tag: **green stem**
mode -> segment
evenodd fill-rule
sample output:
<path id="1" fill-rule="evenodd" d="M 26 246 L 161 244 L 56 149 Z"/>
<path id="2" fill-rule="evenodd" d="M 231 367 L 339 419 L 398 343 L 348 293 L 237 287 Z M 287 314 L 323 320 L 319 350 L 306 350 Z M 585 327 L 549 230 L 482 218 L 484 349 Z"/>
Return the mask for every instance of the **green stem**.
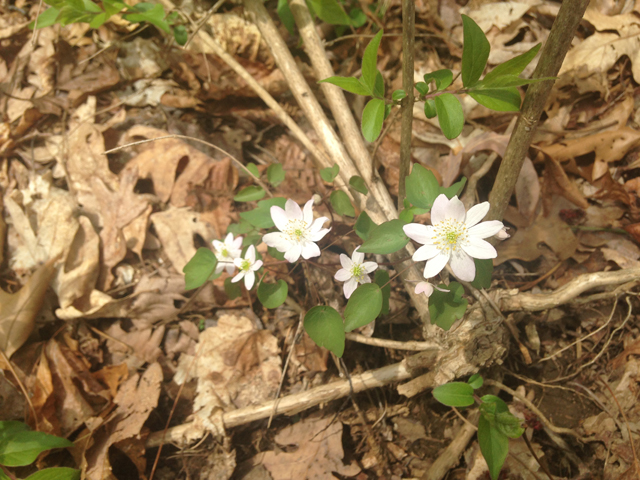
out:
<path id="1" fill-rule="evenodd" d="M 413 118 L 414 92 L 414 62 L 415 8 L 414 0 L 402 0 L 403 40 L 403 60 L 402 64 L 403 88 L 407 96 L 402 100 L 401 135 L 398 197 L 398 214 L 404 209 L 405 188 L 405 179 L 408 174 L 411 161 L 412 124 Z"/>
<path id="2" fill-rule="evenodd" d="M 520 114 L 500 166 L 493 188 L 489 197 L 491 208 L 485 220 L 501 220 L 507 208 L 522 166 L 548 96 L 555 81 L 548 80 L 533 84 L 528 87 Z M 556 77 L 571 43 L 577 27 L 589 3 L 589 0 L 563 0 L 532 78 Z"/>

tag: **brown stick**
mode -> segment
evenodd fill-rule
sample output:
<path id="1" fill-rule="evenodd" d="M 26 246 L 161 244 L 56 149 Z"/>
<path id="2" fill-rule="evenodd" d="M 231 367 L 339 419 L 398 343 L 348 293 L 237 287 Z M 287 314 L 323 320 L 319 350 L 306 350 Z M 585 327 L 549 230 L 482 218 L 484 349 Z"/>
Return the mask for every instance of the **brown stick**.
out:
<path id="1" fill-rule="evenodd" d="M 530 85 L 526 93 L 521 112 L 501 163 L 493 188 L 489 197 L 491 207 L 486 220 L 496 219 L 501 221 L 508 205 L 530 144 L 554 81 L 549 80 Z M 532 78 L 555 77 L 558 73 L 569 48 L 576 29 L 589 3 L 589 0 L 564 0 L 561 5 Z"/>
<path id="2" fill-rule="evenodd" d="M 406 96 L 402 102 L 401 134 L 399 176 L 398 197 L 398 204 L 397 208 L 399 213 L 404 208 L 405 190 L 405 179 L 408 174 L 411 161 L 411 154 L 412 130 L 414 97 L 413 93 L 414 89 L 414 53 L 415 43 L 414 39 L 415 31 L 415 7 L 414 0 L 402 0 L 403 42 L 403 59 L 402 64 L 403 86 Z"/>

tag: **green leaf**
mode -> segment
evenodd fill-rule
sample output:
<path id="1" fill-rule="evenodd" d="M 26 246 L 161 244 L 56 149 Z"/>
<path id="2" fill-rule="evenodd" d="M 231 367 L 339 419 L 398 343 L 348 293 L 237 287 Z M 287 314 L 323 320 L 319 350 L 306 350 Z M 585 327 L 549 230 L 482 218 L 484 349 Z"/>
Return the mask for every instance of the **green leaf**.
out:
<path id="1" fill-rule="evenodd" d="M 336 0 L 307 0 L 311 5 L 314 12 L 321 20 L 332 25 L 344 25 L 349 26 L 352 22 L 351 18 L 348 16 L 340 5 Z"/>
<path id="2" fill-rule="evenodd" d="M 377 67 L 377 55 L 380 42 L 384 31 L 381 29 L 369 43 L 366 48 L 363 56 L 362 65 L 362 80 L 365 86 L 369 87 L 369 91 L 373 92 L 378 72 Z"/>
<path id="3" fill-rule="evenodd" d="M 98 29 L 101 26 L 107 21 L 108 17 L 106 13 L 104 12 L 98 14 L 91 20 L 89 24 L 90 28 L 94 29 Z"/>
<path id="4" fill-rule="evenodd" d="M 444 330 L 448 331 L 456 320 L 461 319 L 467 308 L 468 301 L 462 297 L 464 290 L 461 284 L 452 281 L 448 286 L 442 284 L 437 287 L 450 290 L 447 292 L 440 291 L 436 289 L 429 299 L 429 310 L 431 318 L 431 323 L 437 325 Z"/>
<path id="5" fill-rule="evenodd" d="M 406 224 L 412 222 L 414 217 L 414 215 L 412 209 L 408 209 L 404 208 L 399 214 L 399 219 Z"/>
<path id="6" fill-rule="evenodd" d="M 373 253 L 386 255 L 397 251 L 404 247 L 409 241 L 403 230 L 404 223 L 399 218 L 383 223 L 375 228 L 371 231 L 368 238 L 358 250 L 363 253 Z"/>
<path id="7" fill-rule="evenodd" d="M 227 229 L 227 233 L 231 233 L 235 236 L 242 235 L 246 234 L 254 230 L 254 228 L 251 224 L 244 220 L 242 220 L 238 223 L 230 224 Z"/>
<path id="8" fill-rule="evenodd" d="M 248 170 L 257 178 L 261 177 L 260 176 L 260 174 L 258 168 L 256 164 L 252 162 L 251 162 L 246 165 L 247 170 Z"/>
<path id="9" fill-rule="evenodd" d="M 288 31 L 290 35 L 294 36 L 295 32 L 295 21 L 287 0 L 278 0 L 276 11 L 282 23 Z"/>
<path id="10" fill-rule="evenodd" d="M 486 107 L 496 111 L 511 112 L 515 112 L 519 111 L 521 103 L 521 97 L 517 87 L 508 87 L 510 88 L 490 89 L 482 89 L 470 91 L 468 92 L 470 96 L 480 104 Z"/>
<path id="11" fill-rule="evenodd" d="M 380 314 L 383 315 L 387 315 L 390 309 L 389 304 L 391 286 L 389 282 L 390 278 L 388 271 L 379 268 L 375 271 L 374 278 L 374 282 L 380 287 L 382 294 L 382 306 Z"/>
<path id="12" fill-rule="evenodd" d="M 376 98 L 372 98 L 366 105 L 362 113 L 362 122 L 361 127 L 364 138 L 370 142 L 374 142 L 379 136 L 381 132 L 385 113 L 385 104 L 383 100 Z"/>
<path id="13" fill-rule="evenodd" d="M 188 39 L 188 33 L 186 29 L 183 25 L 178 25 L 173 28 L 174 39 L 175 39 L 177 44 L 181 46 L 185 45 Z"/>
<path id="14" fill-rule="evenodd" d="M 60 10 L 54 7 L 50 7 L 39 15 L 37 18 L 37 29 L 44 28 L 55 24 L 60 14 Z M 33 29 L 35 25 L 35 22 L 31 22 L 29 25 L 29 29 Z"/>
<path id="15" fill-rule="evenodd" d="M 58 437 L 41 432 L 33 431 L 23 429 L 14 431 L 6 435 L 2 442 L 0 442 L 0 465 L 11 467 L 25 466 L 34 462 L 40 453 L 55 448 L 64 448 L 73 446 L 73 443 L 63 438 Z"/>
<path id="16" fill-rule="evenodd" d="M 185 275 L 185 290 L 191 290 L 199 287 L 206 282 L 216 278 L 215 270 L 218 263 L 217 258 L 213 252 L 206 248 L 202 247 L 197 250 L 195 254 L 183 268 L 183 272 Z"/>
<path id="17" fill-rule="evenodd" d="M 331 193 L 330 198 L 330 202 L 333 208 L 339 215 L 346 216 L 355 217 L 355 210 L 351 203 L 350 199 L 346 193 L 340 190 L 336 190 Z"/>
<path id="18" fill-rule="evenodd" d="M 281 163 L 271 164 L 267 169 L 267 179 L 274 187 L 278 187 L 278 185 L 284 181 L 285 177 L 285 172 Z"/>
<path id="19" fill-rule="evenodd" d="M 462 191 L 467 181 L 466 177 L 462 177 L 462 179 L 449 187 L 445 188 L 440 186 L 440 193 L 446 195 L 450 200 L 454 196 L 459 195 Z"/>
<path id="20" fill-rule="evenodd" d="M 367 283 L 361 285 L 353 292 L 348 301 L 344 313 L 344 328 L 345 332 L 349 332 L 355 329 L 366 325 L 374 321 L 381 312 L 383 301 L 383 296 L 380 287 L 375 283 Z"/>
<path id="21" fill-rule="evenodd" d="M 368 190 L 364 181 L 362 177 L 355 175 L 357 176 L 352 176 L 349 181 L 349 185 L 355 190 L 360 193 L 364 195 L 368 195 Z"/>
<path id="22" fill-rule="evenodd" d="M 267 252 L 270 256 L 278 260 L 282 261 L 286 258 L 284 258 L 285 252 L 279 252 L 276 248 L 272 247 L 268 247 Z"/>
<path id="23" fill-rule="evenodd" d="M 286 198 L 280 197 L 276 197 L 257 202 L 257 208 L 250 211 L 240 213 L 239 216 L 250 224 L 259 229 L 266 229 L 274 226 L 270 211 L 271 206 L 279 206 L 280 208 L 284 208 L 286 202 Z"/>
<path id="24" fill-rule="evenodd" d="M 523 434 L 525 430 L 522 426 L 522 420 L 515 416 L 509 412 L 501 412 L 496 414 L 495 419 L 495 424 L 499 431 L 505 435 L 509 438 L 515 439 L 519 438 Z"/>
<path id="25" fill-rule="evenodd" d="M 333 352 L 338 358 L 343 356 L 345 344 L 345 333 L 342 318 L 336 310 L 328 306 L 315 306 L 306 313 L 304 320 L 304 326 L 305 330 L 313 341 L 319 346 L 324 347 Z"/>
<path id="26" fill-rule="evenodd" d="M 246 202 L 259 200 L 263 198 L 266 194 L 263 188 L 259 186 L 251 185 L 243 189 L 234 197 L 234 201 L 239 202 Z"/>
<path id="27" fill-rule="evenodd" d="M 405 98 L 406 98 L 407 95 L 405 91 L 401 89 L 397 89 L 399 90 L 395 90 L 392 94 L 392 100 L 395 101 L 399 101 Z"/>
<path id="28" fill-rule="evenodd" d="M 348 12 L 351 19 L 351 25 L 356 28 L 363 26 L 367 22 L 367 17 L 365 13 L 359 8 L 353 8 Z"/>
<path id="29" fill-rule="evenodd" d="M 25 480 L 79 480 L 81 471 L 76 469 L 65 467 L 55 467 L 53 468 L 47 468 L 34 473 L 26 478 Z"/>
<path id="30" fill-rule="evenodd" d="M 362 211 L 359 216 L 354 226 L 355 233 L 363 240 L 367 240 L 372 230 L 377 227 L 377 223 L 373 222 L 365 211 Z"/>
<path id="31" fill-rule="evenodd" d="M 373 91 L 373 96 L 380 99 L 384 99 L 385 91 L 384 80 L 380 72 L 379 71 L 377 72 Z M 389 109 L 392 105 L 388 105 Z"/>
<path id="32" fill-rule="evenodd" d="M 477 83 L 485 68 L 490 51 L 490 45 L 482 29 L 468 16 L 462 14 L 463 26 L 463 39 L 462 70 L 461 74 L 464 87 L 469 88 L 473 86 Z"/>
<path id="33" fill-rule="evenodd" d="M 124 15 L 125 19 L 133 23 L 137 23 L 145 21 L 154 25 L 167 33 L 171 33 L 168 23 L 164 20 L 165 12 L 162 4 L 153 4 L 146 2 L 135 4 L 135 6 L 131 8 L 140 13 L 132 13 Z"/>
<path id="34" fill-rule="evenodd" d="M 538 44 L 526 52 L 511 59 L 497 66 L 485 76 L 481 83 L 483 86 L 491 86 L 492 82 L 500 77 L 508 75 L 518 76 L 535 57 L 542 45 Z"/>
<path id="35" fill-rule="evenodd" d="M 481 81 L 474 89 L 481 90 L 487 88 L 489 89 L 498 88 L 515 87 L 527 85 L 549 80 L 555 80 L 557 77 L 544 77 L 540 78 L 528 79 L 523 78 L 513 75 L 507 75 L 496 78 L 490 84 L 486 85 Z"/>
<path id="36" fill-rule="evenodd" d="M 288 294 L 288 284 L 283 280 L 278 280 L 277 283 L 267 283 L 263 281 L 259 284 L 257 291 L 257 296 L 263 306 L 269 309 L 275 309 L 284 303 Z"/>
<path id="37" fill-rule="evenodd" d="M 427 95 L 429 91 L 429 86 L 427 83 L 423 82 L 417 82 L 414 86 L 418 92 L 421 96 Z"/>
<path id="38" fill-rule="evenodd" d="M 358 95 L 369 96 L 373 94 L 373 89 L 368 89 L 361 81 L 354 77 L 349 77 L 334 76 L 321 80 L 317 83 L 329 83 L 337 86 L 347 91 Z"/>
<path id="39" fill-rule="evenodd" d="M 4 441 L 7 437 L 21 431 L 29 431 L 29 427 L 23 422 L 15 421 L 0 421 L 0 442 Z"/>
<path id="40" fill-rule="evenodd" d="M 445 136 L 449 139 L 453 139 L 460 135 L 464 126 L 464 114 L 462 106 L 458 98 L 449 93 L 445 93 L 434 98 L 437 115 L 440 126 Z"/>
<path id="41" fill-rule="evenodd" d="M 428 119 L 434 118 L 436 115 L 437 117 L 437 112 L 434 99 L 430 98 L 425 101 L 424 107 L 424 111 L 425 115 Z"/>
<path id="42" fill-rule="evenodd" d="M 479 374 L 475 374 L 471 376 L 467 382 L 471 387 L 475 390 L 483 386 L 483 377 Z"/>
<path id="43" fill-rule="evenodd" d="M 233 300 L 237 298 L 241 297 L 242 293 L 240 282 L 232 283 L 232 277 L 227 277 L 224 282 L 224 289 L 227 296 L 229 300 Z"/>
<path id="44" fill-rule="evenodd" d="M 474 389 L 468 383 L 458 382 L 452 382 L 437 387 L 433 389 L 432 393 L 436 400 L 445 405 L 453 407 L 466 407 L 474 404 L 474 396 L 473 398 Z"/>
<path id="45" fill-rule="evenodd" d="M 332 167 L 326 168 L 320 170 L 320 175 L 323 180 L 328 183 L 332 183 L 336 177 L 339 173 L 340 169 L 338 165 L 334 164 Z"/>
<path id="46" fill-rule="evenodd" d="M 477 436 L 479 445 L 483 456 L 487 462 L 492 480 L 497 480 L 499 476 L 500 472 L 508 453 L 508 448 L 509 442 L 508 437 L 498 430 L 483 414 L 479 419 Z"/>
<path id="47" fill-rule="evenodd" d="M 486 289 L 490 288 L 493 270 L 493 259 L 478 259 L 474 258 L 474 261 L 476 269 L 476 274 L 475 278 L 471 284 L 474 287 L 478 289 Z"/>
<path id="48" fill-rule="evenodd" d="M 419 164 L 415 163 L 412 168 L 411 174 L 407 176 L 405 181 L 406 197 L 410 203 L 417 207 L 427 209 L 431 208 L 435 200 L 440 193 L 440 186 L 435 176 L 431 171 Z"/>
<path id="49" fill-rule="evenodd" d="M 424 75 L 424 80 L 427 85 L 434 79 L 436 84 L 436 89 L 434 92 L 442 91 L 443 90 L 450 86 L 453 80 L 453 74 L 451 70 L 447 69 L 441 69 Z"/>
<path id="50" fill-rule="evenodd" d="M 243 238 L 242 247 L 247 247 L 251 245 L 257 246 L 261 242 L 263 235 L 259 232 L 255 232 L 255 231 L 248 234 Z"/>

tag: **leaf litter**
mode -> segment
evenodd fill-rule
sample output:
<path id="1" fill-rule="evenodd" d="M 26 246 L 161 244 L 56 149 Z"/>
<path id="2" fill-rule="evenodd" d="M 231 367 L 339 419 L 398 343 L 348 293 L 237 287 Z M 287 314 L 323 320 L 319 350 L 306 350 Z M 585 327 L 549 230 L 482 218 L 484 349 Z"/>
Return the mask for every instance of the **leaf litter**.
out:
<path id="1" fill-rule="evenodd" d="M 117 467 L 128 457 L 128 475 L 149 476 L 146 434 L 163 429 L 174 401 L 177 405 L 175 423 L 192 422 L 184 437 L 195 441 L 209 431 L 218 437 L 197 447 L 206 459 L 199 464 L 180 449 L 178 461 L 163 453 L 159 472 L 176 479 L 184 468 L 205 478 L 229 478 L 243 466 L 276 478 L 370 478 L 377 465 L 389 464 L 389 478 L 420 478 L 462 427 L 429 399 L 415 403 L 386 388 L 356 398 L 367 407 L 365 418 L 377 436 L 384 439 L 386 460 L 364 440 L 369 431 L 358 421 L 346 423 L 332 403 L 316 411 L 242 429 L 225 429 L 221 414 L 272 401 L 281 384 L 285 395 L 329 382 L 338 375 L 328 354 L 304 336 L 296 341 L 297 311 L 284 305 L 272 314 L 225 291 L 225 274 L 196 296 L 184 291 L 182 269 L 198 248 L 224 235 L 246 207 L 232 197 L 251 181 L 227 156 L 172 137 L 104 154 L 107 149 L 192 129 L 262 171 L 278 160 L 286 174 L 277 194 L 304 202 L 310 193 L 329 193 L 308 155 L 261 104 L 253 91 L 203 45 L 188 50 L 166 49 L 157 36 L 126 38 L 125 28 L 113 22 L 92 33 L 86 23 L 40 29 L 34 44 L 27 39 L 28 18 L 14 10 L 0 19 L 0 38 L 8 41 L 10 55 L 0 60 L 0 84 L 9 96 L 0 99 L 1 206 L 0 257 L 4 267 L 0 295 L 0 346 L 12 363 L 13 371 L 1 360 L 3 401 L 26 384 L 40 430 L 74 438 L 73 461 L 89 479 L 127 478 Z M 499 246 L 495 277 L 502 287 L 550 293 L 585 272 L 638 268 L 640 260 L 637 106 L 639 16 L 633 6 L 593 2 L 569 53 L 522 172 L 507 216 L 511 238 Z M 637 421 L 638 337 L 635 321 L 622 330 L 627 304 L 621 300 L 609 333 L 606 312 L 592 318 L 576 307 L 558 307 L 541 316 L 527 315 L 526 339 L 543 358 L 560 351 L 557 359 L 528 370 L 509 356 L 506 370 L 534 378 L 541 408 L 549 407 L 548 383 L 585 365 L 581 374 L 566 384 L 599 410 L 575 409 L 577 431 L 593 439 L 578 465 L 570 465 L 572 445 L 547 446 L 536 431 L 533 448 L 561 477 L 574 478 L 588 470 L 601 472 L 604 478 L 632 478 Z M 558 5 L 533 0 L 524 2 L 470 2 L 464 9 L 452 1 L 417 5 L 419 27 L 436 37 L 416 48 L 416 73 L 460 66 L 461 43 L 460 12 L 474 17 L 492 43 L 489 65 L 496 65 L 545 41 Z M 413 157 L 447 186 L 478 171 L 488 154 L 504 155 L 512 116 L 464 103 L 467 125 L 458 140 L 445 140 L 431 121 L 414 121 Z M 287 84 L 255 26 L 232 8 L 207 20 L 226 49 L 308 130 Z M 390 313 L 375 328 L 401 340 L 422 339 L 401 292 L 393 290 Z M 393 194 L 399 186 L 399 123 L 395 123 L 377 150 L 383 181 Z M 335 67 L 351 75 L 362 51 L 361 39 L 350 39 L 327 46 Z M 385 38 L 378 64 L 391 86 L 399 83 L 400 37 Z M 397 350 L 386 350 L 386 358 L 353 343 L 353 369 L 363 370 L 404 358 Z M 543 473 L 519 443 L 512 450 L 522 460 L 507 466 L 509 478 L 532 478 Z M 475 443 L 461 464 L 463 478 L 483 478 Z M 312 276 L 323 286 L 314 294 L 338 303 L 335 290 L 318 271 Z M 393 1 L 383 18 L 386 29 L 399 27 L 400 7 Z M 479 181 L 474 195 L 485 199 L 498 162 Z M 304 303 L 307 289 L 289 275 L 290 296 Z M 3 409 L 2 419 L 21 418 L 24 408 Z M 403 416 L 390 423 L 385 415 L 401 407 Z M 298 64 L 305 75 L 313 76 L 303 58 Z M 289 349 L 294 349 L 286 372 L 282 371 Z M 113 40 L 119 47 L 98 53 Z M 358 33 L 375 33 L 368 24 Z M 351 404 L 341 407 L 357 417 Z"/>

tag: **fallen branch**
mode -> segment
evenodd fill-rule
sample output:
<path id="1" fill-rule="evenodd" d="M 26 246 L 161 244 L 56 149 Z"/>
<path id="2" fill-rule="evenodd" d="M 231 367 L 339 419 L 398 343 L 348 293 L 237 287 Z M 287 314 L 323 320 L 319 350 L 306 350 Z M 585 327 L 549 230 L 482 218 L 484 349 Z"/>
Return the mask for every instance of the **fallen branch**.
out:
<path id="1" fill-rule="evenodd" d="M 259 405 L 247 407 L 224 413 L 221 418 L 225 429 L 246 424 L 258 420 L 267 418 L 273 414 L 286 414 L 291 415 L 323 403 L 345 397 L 352 393 L 356 393 L 373 388 L 381 387 L 388 384 L 408 379 L 412 376 L 404 361 L 378 369 L 352 376 L 350 380 L 341 380 L 303 392 L 291 395 Z M 172 442 L 180 444 L 184 442 L 185 434 L 192 426 L 191 422 L 168 429 L 166 432 L 154 432 L 147 438 L 146 447 L 150 448 L 157 447 L 167 442 Z"/>
<path id="2" fill-rule="evenodd" d="M 603 286 L 616 285 L 625 283 L 640 279 L 640 267 L 610 272 L 598 272 L 579 276 L 553 292 L 538 294 L 522 293 L 512 294 L 508 291 L 504 290 L 494 292 L 497 296 L 497 302 L 502 311 L 516 311 L 520 310 L 531 311 L 539 311 L 549 309 L 570 302 L 586 291 Z"/>

